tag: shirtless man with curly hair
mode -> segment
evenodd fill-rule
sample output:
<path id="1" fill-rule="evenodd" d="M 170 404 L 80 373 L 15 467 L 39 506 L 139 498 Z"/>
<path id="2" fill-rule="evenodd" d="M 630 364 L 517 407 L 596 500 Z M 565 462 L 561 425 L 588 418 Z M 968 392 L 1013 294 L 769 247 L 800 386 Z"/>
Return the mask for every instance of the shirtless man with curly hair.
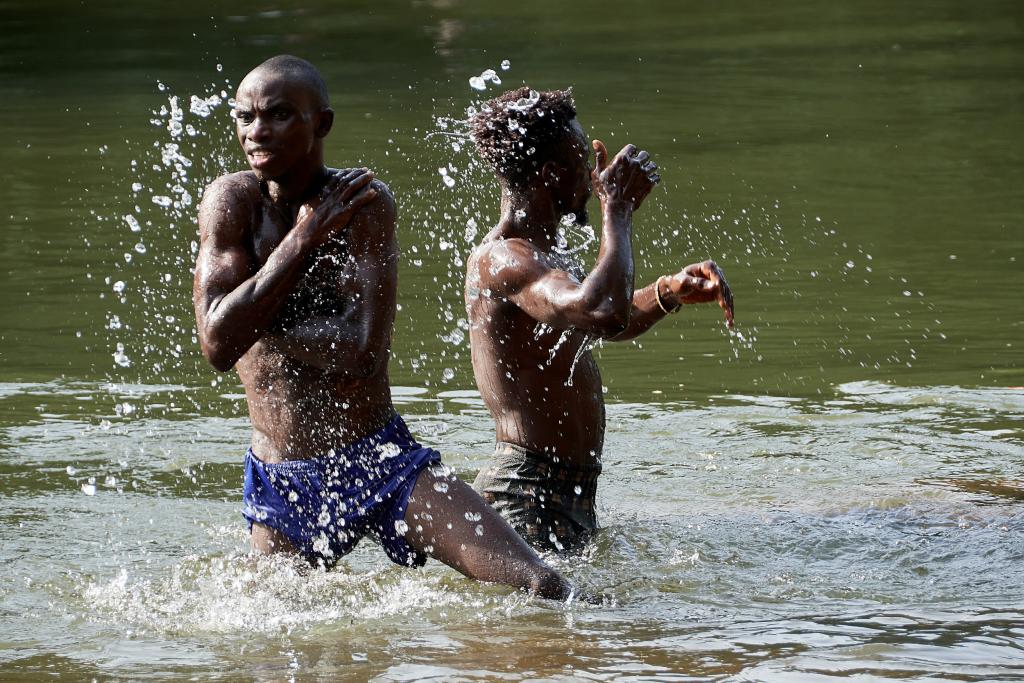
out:
<path id="1" fill-rule="evenodd" d="M 524 87 L 489 101 L 470 121 L 470 132 L 479 154 L 493 168 L 501 187 L 501 218 L 468 259 L 465 298 L 469 317 L 473 366 L 478 388 L 496 424 L 496 451 L 491 465 L 480 472 L 473 486 L 535 547 L 566 551 L 583 543 L 597 526 L 595 507 L 596 482 L 600 471 L 606 417 L 600 375 L 588 346 L 593 339 L 631 340 L 683 305 L 717 301 L 731 326 L 734 300 L 721 269 L 711 261 L 690 265 L 635 291 L 631 219 L 660 178 L 648 153 L 628 144 L 610 160 L 604 145 L 595 139 L 596 166 L 590 167 L 590 148 L 569 91 L 536 92 Z M 600 251 L 589 274 L 557 242 L 560 221 L 587 224 L 587 200 L 594 191 L 601 204 Z"/>

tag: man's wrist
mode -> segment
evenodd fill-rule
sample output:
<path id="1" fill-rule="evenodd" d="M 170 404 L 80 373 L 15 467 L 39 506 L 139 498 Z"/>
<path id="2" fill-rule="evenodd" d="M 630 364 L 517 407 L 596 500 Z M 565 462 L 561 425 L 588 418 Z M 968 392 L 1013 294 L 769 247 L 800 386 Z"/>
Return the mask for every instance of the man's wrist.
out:
<path id="1" fill-rule="evenodd" d="M 315 219 L 311 216 L 307 216 L 297 222 L 293 228 L 285 237 L 293 237 L 299 253 L 304 254 L 308 254 L 322 245 L 324 241 L 321 236 L 317 234 L 316 226 L 313 224 Z"/>
<path id="2" fill-rule="evenodd" d="M 675 298 L 675 293 L 671 286 L 672 276 L 668 275 L 663 275 L 658 278 L 655 283 L 655 297 L 658 307 L 666 314 L 676 313 L 682 307 L 682 302 Z M 668 280 L 668 284 L 663 286 L 664 280 Z"/>
<path id="3" fill-rule="evenodd" d="M 634 208 L 633 202 L 629 200 L 619 199 L 610 199 L 602 203 L 602 211 L 604 216 L 610 218 L 628 218 L 632 215 Z"/>

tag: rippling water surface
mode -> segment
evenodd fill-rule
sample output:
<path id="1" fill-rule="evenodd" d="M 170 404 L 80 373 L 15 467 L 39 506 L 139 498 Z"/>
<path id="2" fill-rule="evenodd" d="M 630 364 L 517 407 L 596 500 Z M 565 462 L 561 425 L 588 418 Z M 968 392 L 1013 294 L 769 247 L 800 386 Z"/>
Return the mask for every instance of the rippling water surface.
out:
<path id="1" fill-rule="evenodd" d="M 583 2 L 422 0 L 239 6 L 197 2 L 68 5 L 10 0 L 0 3 L 0 168 L 0 281 L 0 680 L 824 680 L 1024 680 L 1024 377 L 1021 367 L 1024 151 L 1024 45 L 1019 0 L 908 2 Z M 231 138 L 227 99 L 248 68 L 280 51 L 306 56 L 322 68 L 338 117 L 325 151 L 334 165 L 368 164 L 394 189 L 400 208 L 400 300 L 391 365 L 395 398 L 416 436 L 469 481 L 493 450 L 493 426 L 473 387 L 461 294 L 466 251 L 497 217 L 497 191 L 456 133 L 465 109 L 502 88 L 469 80 L 492 68 L 506 86 L 573 87 L 581 123 L 612 148 L 631 141 L 652 151 L 665 180 L 637 215 L 634 239 L 638 283 L 708 257 L 723 264 L 737 297 L 737 331 L 726 332 L 717 310 L 688 308 L 637 342 L 596 348 L 609 403 L 607 448 L 598 497 L 602 530 L 581 556 L 551 560 L 604 604 L 558 604 L 470 581 L 432 561 L 421 571 L 398 569 L 366 541 L 333 572 L 316 572 L 287 559 L 252 559 L 239 509 L 243 454 L 250 438 L 241 389 L 232 375 L 218 376 L 202 362 L 194 337 L 190 296 L 196 204 L 209 177 L 244 165 Z M 584 232 L 567 236 L 587 261 L 597 250 Z"/>
<path id="2" fill-rule="evenodd" d="M 609 448 L 599 494 L 603 530 L 580 557 L 552 560 L 577 582 L 606 596 L 604 605 L 559 604 L 468 581 L 433 562 L 419 572 L 392 567 L 368 540 L 333 572 L 312 571 L 291 559 L 256 560 L 246 554 L 246 534 L 238 512 L 239 450 L 248 430 L 245 419 L 142 418 L 129 422 L 88 424 L 72 415 L 76 400 L 131 396 L 133 388 L 61 384 L 3 386 L 7 404 L 46 399 L 49 413 L 5 429 L 3 564 L 5 659 L 23 672 L 139 677 L 343 677 L 397 680 L 588 678 L 799 680 L 799 675 L 864 675 L 972 681 L 1024 676 L 1024 466 L 1019 457 L 1024 434 L 1024 396 L 1019 390 L 896 387 L 873 383 L 842 384 L 826 401 L 735 395 L 710 397 L 706 405 L 613 403 L 609 411 Z M 481 401 L 466 390 L 437 395 L 400 387 L 395 396 L 419 439 L 444 451 L 447 462 L 468 480 L 483 463 L 493 435 Z M 144 400 L 161 403 L 188 389 L 162 386 Z"/>

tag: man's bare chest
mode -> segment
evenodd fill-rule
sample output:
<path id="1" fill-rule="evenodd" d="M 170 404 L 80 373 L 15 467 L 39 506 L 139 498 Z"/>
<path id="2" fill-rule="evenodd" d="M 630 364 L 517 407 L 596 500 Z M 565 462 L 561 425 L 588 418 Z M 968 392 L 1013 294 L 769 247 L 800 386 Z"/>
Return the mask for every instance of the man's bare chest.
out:
<path id="1" fill-rule="evenodd" d="M 348 243 L 343 233 L 333 237 L 309 256 L 304 265 L 304 272 L 286 304 L 287 316 L 294 321 L 313 315 L 336 315 L 342 312 L 349 297 L 344 295 L 346 289 L 354 285 L 357 265 L 351 255 Z M 263 206 L 251 228 L 250 245 L 255 272 L 264 267 L 293 228 L 294 218 L 273 207 Z"/>

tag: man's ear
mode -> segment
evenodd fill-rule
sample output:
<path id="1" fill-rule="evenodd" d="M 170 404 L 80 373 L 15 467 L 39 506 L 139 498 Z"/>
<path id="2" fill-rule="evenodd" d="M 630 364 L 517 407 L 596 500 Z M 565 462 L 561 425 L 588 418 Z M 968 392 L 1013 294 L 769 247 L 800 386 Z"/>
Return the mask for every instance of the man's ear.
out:
<path id="1" fill-rule="evenodd" d="M 322 138 L 326 136 L 330 131 L 333 125 L 334 113 L 331 108 L 326 108 L 319 113 L 315 133 L 317 137 Z"/>

